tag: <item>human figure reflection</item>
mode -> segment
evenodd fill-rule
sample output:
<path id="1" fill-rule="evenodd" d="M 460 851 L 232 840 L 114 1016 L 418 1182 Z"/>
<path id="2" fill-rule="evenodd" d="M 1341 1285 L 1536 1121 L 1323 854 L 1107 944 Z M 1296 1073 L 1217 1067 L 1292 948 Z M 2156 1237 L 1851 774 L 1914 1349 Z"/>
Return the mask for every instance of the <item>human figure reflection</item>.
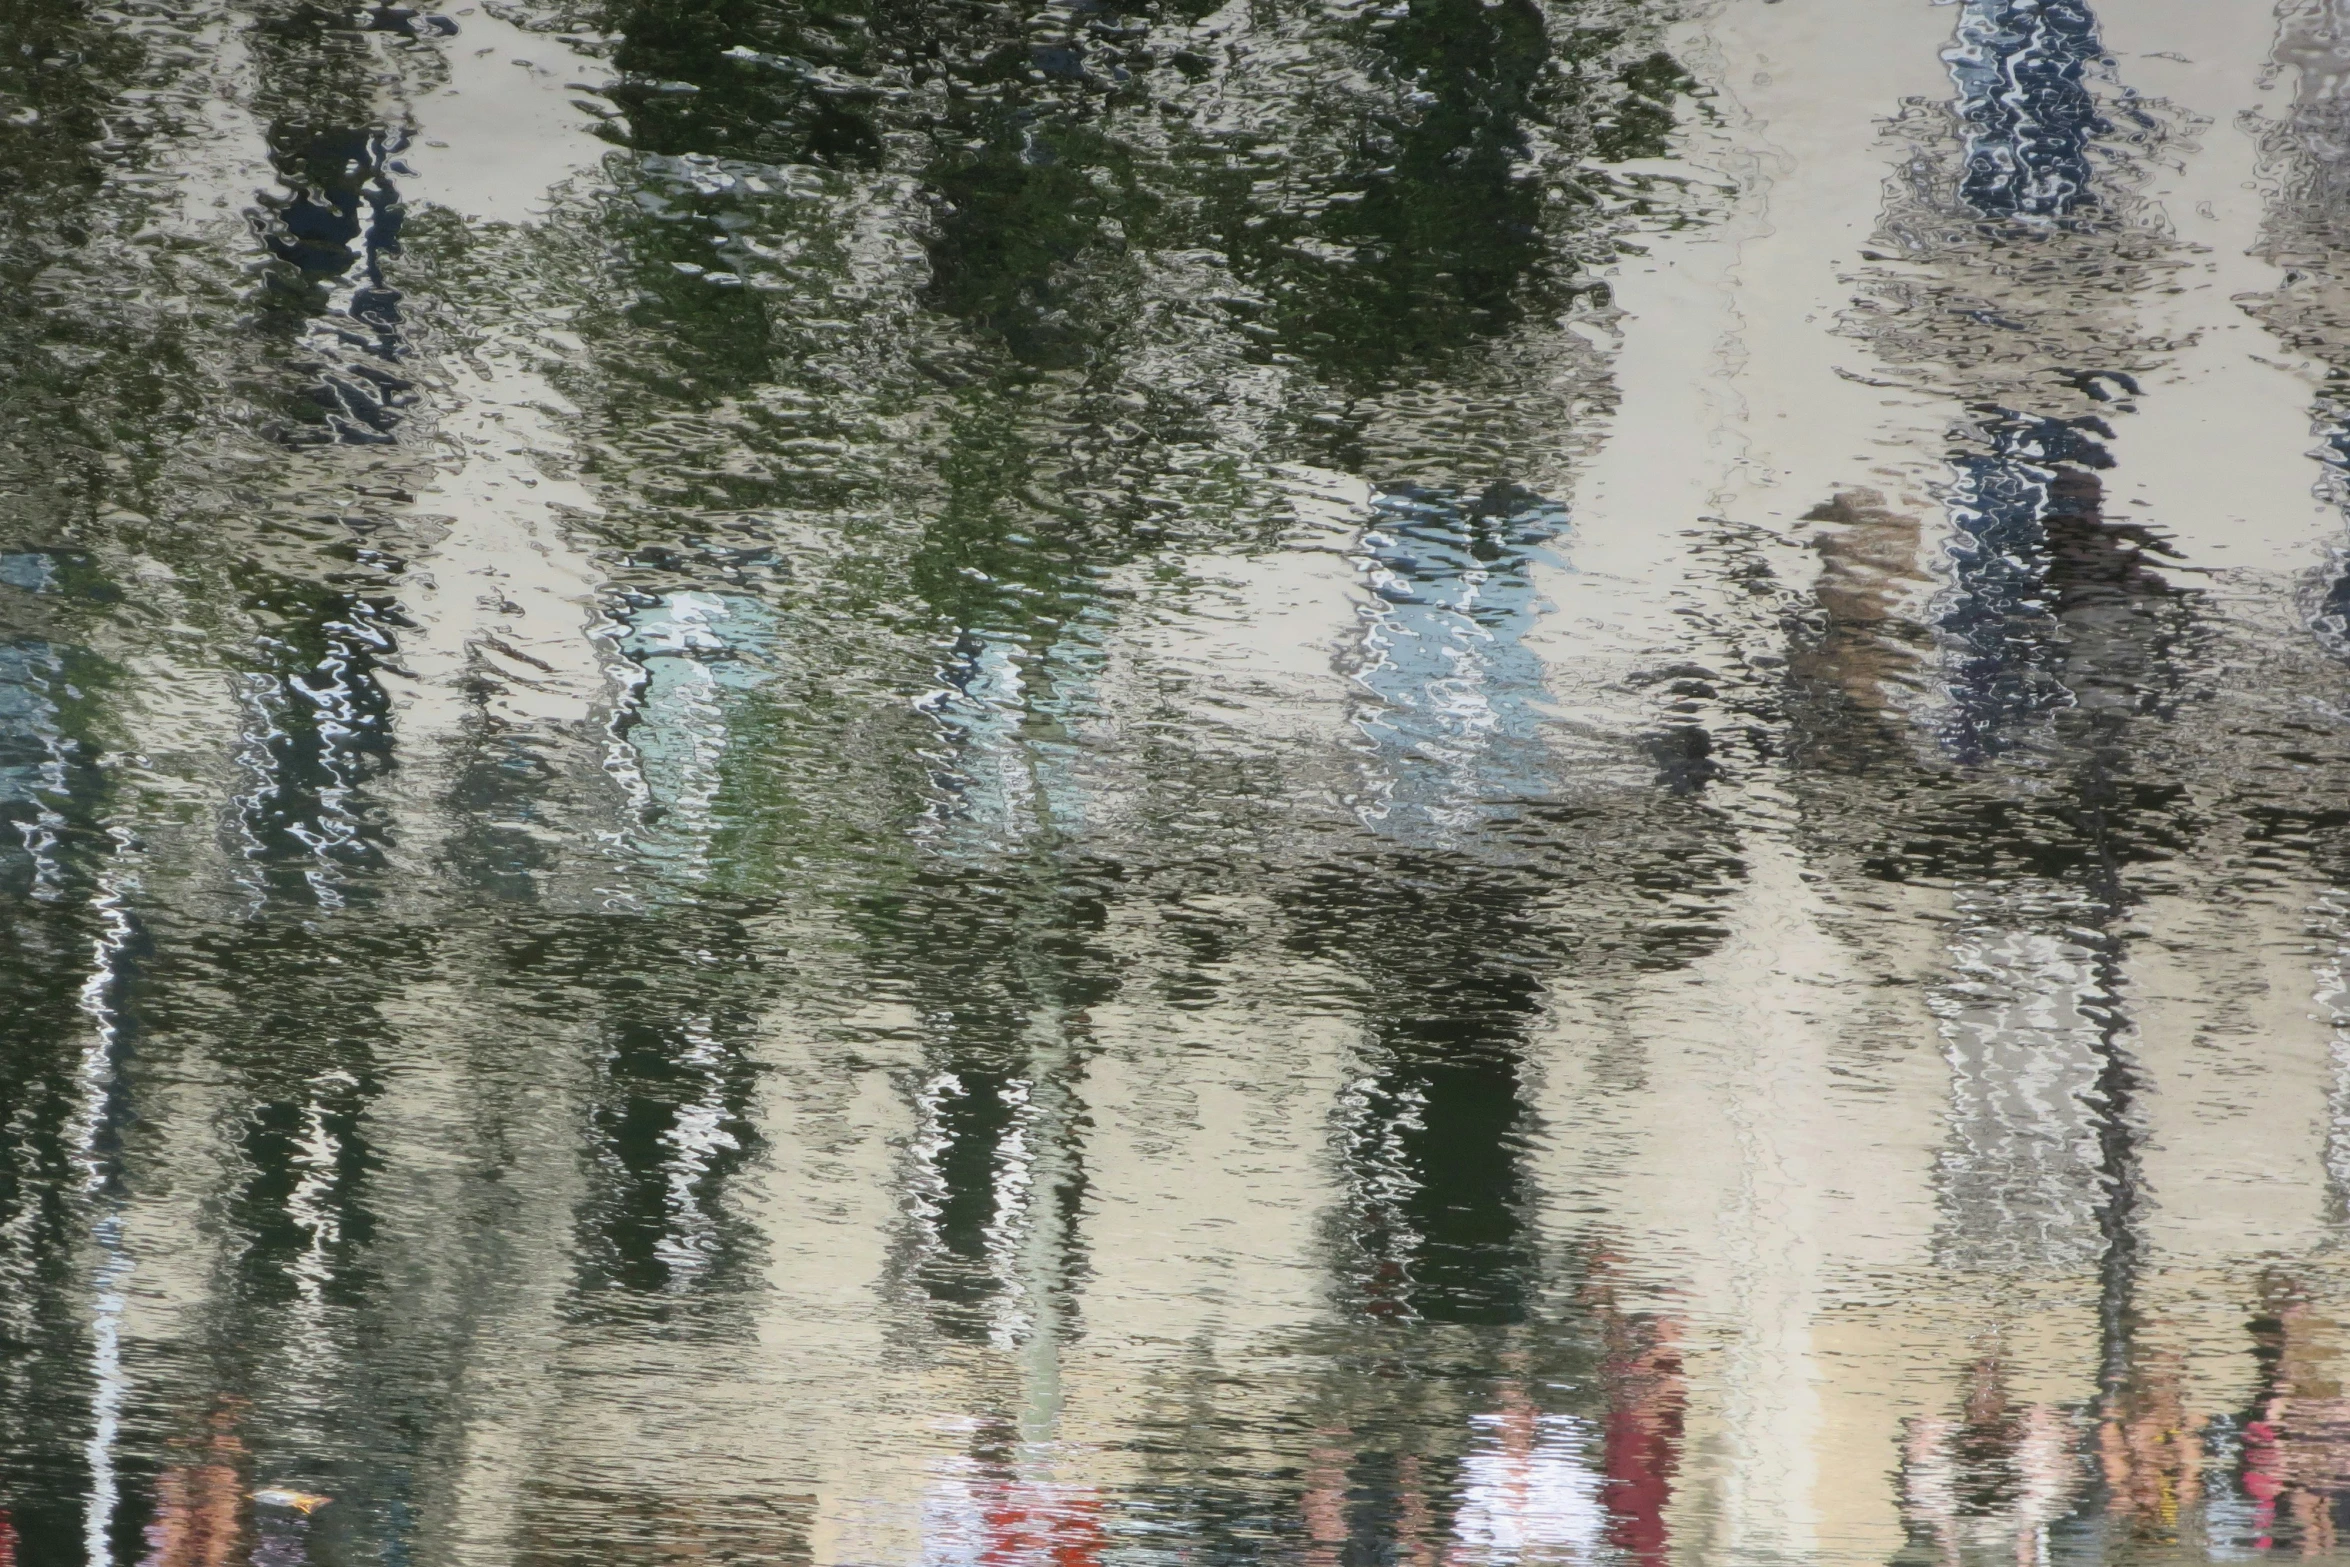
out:
<path id="1" fill-rule="evenodd" d="M 2140 223 L 2128 160 L 2163 136 L 2162 107 L 2092 90 L 2108 59 L 2090 8 L 2070 0 L 1968 0 L 1949 51 L 1959 148 L 1940 124 L 1910 116 L 1922 144 L 1890 201 L 1880 240 L 1938 276 L 1933 287 L 1887 279 L 1904 310 L 1857 318 L 1885 356 L 1962 407 L 1947 453 L 1938 559 L 1920 559 L 1925 529 L 1872 492 L 1840 494 L 1811 514 L 1823 560 L 1816 625 L 1795 658 L 1797 742 L 1821 820 L 1817 856 L 1846 862 L 1856 877 L 1948 888 L 1956 910 L 1944 977 L 1929 992 L 1950 1077 L 1935 1175 L 1932 1264 L 1985 1315 L 1952 1397 L 1943 1381 L 1903 1423 L 1898 1491 L 1912 1559 L 2045 1561 L 2118 1543 L 2173 1540 L 2201 1496 L 2201 1436 L 2184 1367 L 2146 1331 L 2148 1068 L 2139 1056 L 2129 923 L 2159 890 L 2146 868 L 2178 857 L 2191 836 L 2176 778 L 2150 759 L 2178 707 L 2211 608 L 2158 560 L 2169 553 L 2157 529 L 2107 515 L 2117 426 L 2144 392 L 2132 371 L 2162 358 L 2117 298 L 2155 281 L 2149 263 L 2171 244 L 2159 224 Z M 1867 817 L 1882 804 L 1902 820 L 1890 831 Z"/>
<path id="2" fill-rule="evenodd" d="M 2343 1328 L 2302 1290 L 2283 1277 L 2264 1280 L 2260 1315 L 2251 1326 L 2263 1372 L 2261 1388 L 2241 1423 L 2238 1483 L 2249 1506 L 2244 1539 L 2230 1543 L 2315 1557 L 2335 1552 L 2350 1531 L 2350 1393 L 2342 1376 Z"/>
<path id="3" fill-rule="evenodd" d="M 1498 1567 L 1509 1564 L 1616 1561 L 1634 1567 L 1660 1567 L 1673 1558 L 1669 1520 L 1680 1461 L 1686 1395 L 1678 1323 L 1618 1303 L 1614 1252 L 1595 1244 L 1573 1264 L 1587 1276 L 1556 1317 L 1513 1330 L 1474 1329 L 1451 1340 L 1485 1370 L 1476 1389 L 1450 1388 L 1436 1370 L 1459 1360 L 1423 1361 L 1429 1346 L 1394 1336 L 1404 1319 L 1378 1317 L 1386 1373 L 1325 1390 L 1321 1407 L 1331 1416 L 1315 1427 L 1303 1454 L 1297 1508 L 1300 1556 L 1318 1567 Z M 1432 1322 L 1412 1329 L 1414 1336 L 1444 1329 Z"/>
<path id="4" fill-rule="evenodd" d="M 1926 1415 L 1910 1420 L 1904 1439 L 1900 1471 L 1904 1517 L 1913 1535 L 1930 1543 L 1936 1561 L 1956 1564 L 1975 1552 L 2035 1565 L 2050 1560 L 2048 1527 L 2067 1514 L 2079 1491 L 2078 1423 L 2071 1415 L 2046 1401 L 2021 1402 L 2010 1395 L 2004 1361 L 1993 1351 L 1968 1368 L 1966 1392 L 1958 1415 Z"/>
<path id="5" fill-rule="evenodd" d="M 1066 1483 L 1036 1472 L 1015 1424 L 991 1419 L 974 1422 L 969 1451 L 947 1465 L 926 1493 L 922 1523 L 922 1567 L 1099 1567 L 1106 1546 L 1101 1495 L 1090 1487 Z"/>
<path id="6" fill-rule="evenodd" d="M 1910 813 L 1901 850 L 1876 863 L 1952 885 L 1957 918 L 1947 944 L 1949 973 L 1929 994 L 1950 1072 L 1945 1140 L 1936 1160 L 1935 1264 L 1985 1290 L 2036 1280 L 2098 1291 L 2103 1390 L 2093 1409 L 2010 1396 L 2011 1366 L 1997 1350 L 1974 1362 L 1957 1412 L 1912 1418 L 1903 1443 L 1901 1508 L 1912 1536 L 1945 1560 L 2011 1550 L 2038 1561 L 2083 1494 L 2077 1452 L 2092 1423 L 2112 1514 L 2168 1529 L 2195 1485 L 2191 1437 L 2182 1435 L 2176 1370 L 2137 1344 L 2145 1074 L 2134 1053 L 2121 922 L 2139 898 L 2126 873 L 2171 851 L 2177 832 L 2167 786 L 2140 776 L 2138 726 L 2166 717 L 2200 608 L 2147 563 L 2158 536 L 2102 517 L 2103 425 L 1999 415 L 1976 428 L 1988 448 L 1954 455 L 1949 581 L 1919 626 L 1904 622 L 1914 527 L 1870 494 L 1840 496 L 1811 515 L 1823 527 L 1822 623 L 1801 651 L 1799 731 L 1806 756 L 1893 791 Z M 1913 697 L 1937 633 L 1944 649 L 1942 694 Z M 1865 824 L 1830 847 L 1837 854 L 1884 838 Z"/>
<path id="7" fill-rule="evenodd" d="M 1668 1515 L 1680 1462 L 1687 1394 L 1681 1347 L 1682 1325 L 1671 1317 L 1624 1308 L 1614 1275 L 1620 1263 L 1616 1251 L 1604 1243 L 1591 1251 L 1583 1299 L 1597 1321 L 1603 1354 L 1599 1380 L 1605 1394 L 1601 1500 L 1608 1514 L 1607 1542 L 1636 1567 L 1664 1567 L 1671 1557 Z"/>
<path id="8" fill-rule="evenodd" d="M 2105 1485 L 2105 1516 L 2129 1537 L 2156 1542 L 2176 1541 L 2183 1521 L 2202 1497 L 2200 1418 L 2188 1408 L 2183 1391 L 2183 1363 L 2174 1351 L 2130 1345 L 2127 1373 L 2108 1387 L 2098 1407 L 2095 1452 L 2099 1474 Z"/>
<path id="9" fill-rule="evenodd" d="M 1460 1486 L 1448 1561 L 1466 1567 L 1584 1561 L 1596 1556 L 1608 1532 L 1608 1517 L 1602 1501 L 1603 1479 L 1597 1465 L 1601 1443 L 1590 1423 L 1572 1414 L 1542 1414 L 1522 1384 L 1512 1381 L 1502 1384 L 1492 1412 L 1471 1417 L 1472 1444 L 1460 1467 Z"/>
<path id="10" fill-rule="evenodd" d="M 2093 1447 L 2107 1516 L 2141 1538 L 2169 1538 L 2197 1495 L 2197 1454 L 2175 1364 L 2138 1342 L 2144 1074 L 2132 1051 L 2123 946 L 2113 929 L 2136 899 L 2123 872 L 2163 853 L 2173 829 L 2159 793 L 2134 776 L 2125 730 L 2159 712 L 2193 605 L 2144 564 L 2145 529 L 2111 527 L 2098 514 L 2099 482 L 2087 467 L 2033 463 L 2014 479 L 2004 542 L 1979 529 L 1959 548 L 1956 585 L 1941 618 L 1965 649 L 1946 743 L 1970 764 L 2028 751 L 2046 792 L 2013 803 L 2020 832 L 1967 846 L 1993 875 L 1961 881 L 1951 976 L 1934 995 L 1952 1080 L 1947 1142 L 1939 1160 L 1938 1263 L 1975 1280 L 2096 1279 L 2102 1345 Z M 1975 1364 L 1960 1415 L 1914 1419 L 1904 1449 L 1903 1500 L 1910 1528 L 1946 1561 L 2005 1547 L 2027 1562 L 2048 1559 L 2049 1535 L 2078 1505 L 2080 1418 L 2042 1399 L 2015 1408 L 1996 1354 Z M 1975 785 L 1961 775 L 1948 806 L 1967 812 Z"/>
<path id="11" fill-rule="evenodd" d="M 172 1461 L 154 1481 L 153 1516 L 145 1531 L 147 1549 L 141 1567 L 226 1567 L 240 1560 L 245 1543 L 246 1499 L 251 1461 L 239 1430 L 245 1411 L 241 1404 L 230 1399 L 214 1409 L 201 1436 L 176 1442 Z"/>

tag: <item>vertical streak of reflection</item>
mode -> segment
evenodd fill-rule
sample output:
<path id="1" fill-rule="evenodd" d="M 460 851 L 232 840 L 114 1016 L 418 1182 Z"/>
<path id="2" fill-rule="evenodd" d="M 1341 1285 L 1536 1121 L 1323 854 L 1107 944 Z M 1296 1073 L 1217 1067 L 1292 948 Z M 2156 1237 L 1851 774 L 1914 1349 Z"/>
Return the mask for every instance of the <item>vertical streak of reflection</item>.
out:
<path id="1" fill-rule="evenodd" d="M 1961 190 L 1969 204 L 1990 217 L 2062 218 L 2093 201 L 2090 139 L 2108 128 L 2084 79 L 2087 66 L 2102 55 L 2093 13 L 2079 0 L 1968 0 L 1953 46 L 1943 55 L 1959 92 L 1959 114 L 1966 127 L 1966 164 Z"/>
<path id="2" fill-rule="evenodd" d="M 2336 887 L 2321 895 L 2312 914 L 2322 939 L 2330 939 L 2331 949 L 2314 970 L 2316 1002 L 2330 1026 L 2328 1103 L 2326 1116 L 2324 1162 L 2330 1188 L 2328 1201 L 2337 1219 L 2350 1216 L 2350 893 Z"/>
<path id="3" fill-rule="evenodd" d="M 120 1497 L 115 1449 L 129 1384 L 122 1364 L 120 1336 L 131 1262 L 123 1237 L 124 1218 L 114 1188 L 120 1174 L 117 1146 L 122 1104 L 121 1061 L 120 968 L 134 931 L 124 900 L 132 884 L 123 862 L 130 845 L 118 831 L 115 862 L 102 871 L 94 906 L 101 919 L 78 1002 L 91 1032 L 78 1069 L 82 1098 L 74 1145 L 83 1199 L 92 1208 L 91 1233 L 97 1257 L 93 1286 L 91 1430 L 85 1450 L 89 1474 L 84 1537 L 87 1567 L 112 1567 L 111 1534 Z"/>

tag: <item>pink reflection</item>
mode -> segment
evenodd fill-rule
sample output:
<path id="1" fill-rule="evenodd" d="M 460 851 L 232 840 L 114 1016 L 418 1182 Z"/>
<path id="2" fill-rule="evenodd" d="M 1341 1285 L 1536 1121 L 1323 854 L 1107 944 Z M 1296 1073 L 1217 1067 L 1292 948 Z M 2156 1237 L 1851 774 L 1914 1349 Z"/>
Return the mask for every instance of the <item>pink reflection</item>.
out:
<path id="1" fill-rule="evenodd" d="M 2262 1550 L 2292 1548 L 2305 1557 L 2331 1554 L 2342 1544 L 2334 1510 L 2340 1498 L 2350 1491 L 2350 1404 L 2336 1371 L 2338 1325 L 2314 1313 L 2307 1300 L 2283 1288 L 2273 1288 L 2269 1321 L 2257 1330 L 2274 1354 L 2267 1388 L 2243 1427 L 2241 1486 L 2252 1507 L 2253 1538 L 2247 1542 Z"/>
<path id="2" fill-rule="evenodd" d="M 1602 1373 L 1607 1391 L 1601 1496 L 1610 1516 L 1607 1540 L 1639 1567 L 1662 1567 L 1668 1558 L 1669 1537 L 1666 1516 L 1683 1433 L 1685 1390 L 1676 1324 L 1666 1319 L 1618 1314 L 1611 1294 L 1600 1299 L 1606 1347 Z"/>
<path id="3" fill-rule="evenodd" d="M 1307 1567 L 1338 1567 L 1347 1534 L 1345 1517 L 1346 1473 L 1352 1455 L 1345 1443 L 1348 1433 L 1342 1429 L 1325 1429 L 1318 1434 L 1323 1440 L 1310 1451 L 1302 1509 L 1307 1528 Z"/>
<path id="4" fill-rule="evenodd" d="M 146 1529 L 147 1553 L 141 1567 L 222 1567 L 239 1560 L 243 1534 L 246 1450 L 236 1429 L 241 1406 L 232 1400 L 214 1411 L 203 1438 L 173 1444 L 181 1460 L 164 1469 L 155 1483 L 155 1516 Z"/>
<path id="5" fill-rule="evenodd" d="M 1908 1423 L 1902 1452 L 1901 1495 L 1903 1517 L 1911 1532 L 1932 1540 L 1938 1560 L 1954 1564 L 1969 1555 L 1998 1553 L 2028 1567 L 2049 1560 L 2048 1526 L 2066 1514 L 2079 1489 L 2080 1470 L 2075 1456 L 2079 1425 L 2058 1406 L 2043 1402 L 2017 1405 L 2007 1391 L 2003 1361 L 1987 1354 L 1970 1366 L 1967 1391 L 1960 1414 L 1919 1416 Z"/>

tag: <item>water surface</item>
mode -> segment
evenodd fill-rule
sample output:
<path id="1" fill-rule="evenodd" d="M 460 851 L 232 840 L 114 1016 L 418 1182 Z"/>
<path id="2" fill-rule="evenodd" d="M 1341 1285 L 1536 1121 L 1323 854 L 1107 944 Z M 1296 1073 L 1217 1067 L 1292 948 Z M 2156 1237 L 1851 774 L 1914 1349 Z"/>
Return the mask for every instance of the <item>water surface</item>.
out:
<path id="1" fill-rule="evenodd" d="M 445 9 L 296 0 L 0 0 L 0 1563 L 1435 1567 L 2194 1562 L 2350 1554 L 2350 6 L 2218 0 L 481 0 Z"/>

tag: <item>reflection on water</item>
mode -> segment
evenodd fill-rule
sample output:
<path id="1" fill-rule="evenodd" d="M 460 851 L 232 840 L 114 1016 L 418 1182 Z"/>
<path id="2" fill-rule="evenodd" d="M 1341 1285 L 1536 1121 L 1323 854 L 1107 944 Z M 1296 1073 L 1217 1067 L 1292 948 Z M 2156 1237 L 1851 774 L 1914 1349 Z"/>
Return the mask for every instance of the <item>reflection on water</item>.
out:
<path id="1" fill-rule="evenodd" d="M 776 0 L 329 7 L 302 0 L 16 0 L 0 12 L 0 1563 L 1370 1564 L 2171 1562 L 2350 1556 L 2350 1063 L 2344 226 L 2343 7 L 2067 0 L 1186 0 L 982 6 Z"/>

